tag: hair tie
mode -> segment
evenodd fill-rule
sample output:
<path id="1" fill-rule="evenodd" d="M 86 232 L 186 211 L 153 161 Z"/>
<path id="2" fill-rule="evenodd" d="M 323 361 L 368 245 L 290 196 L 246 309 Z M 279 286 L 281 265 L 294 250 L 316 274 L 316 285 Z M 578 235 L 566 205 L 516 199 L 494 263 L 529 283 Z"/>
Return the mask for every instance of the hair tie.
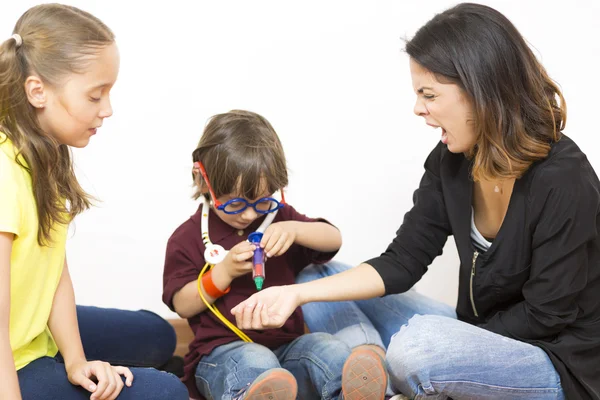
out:
<path id="1" fill-rule="evenodd" d="M 22 38 L 19 34 L 16 33 L 12 35 L 11 38 L 15 40 L 16 44 L 16 48 L 19 48 L 22 44 L 23 43 Z"/>

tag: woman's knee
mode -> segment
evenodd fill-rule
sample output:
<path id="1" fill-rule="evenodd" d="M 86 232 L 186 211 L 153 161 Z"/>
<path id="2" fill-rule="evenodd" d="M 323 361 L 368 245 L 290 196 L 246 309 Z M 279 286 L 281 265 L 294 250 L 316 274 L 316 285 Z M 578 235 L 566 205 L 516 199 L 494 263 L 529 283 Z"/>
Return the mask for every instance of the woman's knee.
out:
<path id="1" fill-rule="evenodd" d="M 443 325 L 457 321 L 447 317 L 435 315 L 414 315 L 391 339 L 386 354 L 386 358 L 390 375 L 402 379 L 402 377 L 413 376 L 424 370 L 432 367 L 431 362 L 433 360 L 441 361 L 444 356 L 446 347 L 444 344 L 447 339 Z"/>

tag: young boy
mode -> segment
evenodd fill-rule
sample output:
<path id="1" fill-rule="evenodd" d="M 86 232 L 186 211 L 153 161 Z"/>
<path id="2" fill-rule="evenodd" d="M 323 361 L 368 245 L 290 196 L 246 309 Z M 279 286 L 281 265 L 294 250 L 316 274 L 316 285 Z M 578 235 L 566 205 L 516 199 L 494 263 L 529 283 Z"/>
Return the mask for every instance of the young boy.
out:
<path id="1" fill-rule="evenodd" d="M 253 252 L 259 247 L 267 257 L 264 287 L 293 284 L 298 273 L 309 264 L 328 262 L 341 247 L 341 236 L 338 230 L 325 220 L 309 218 L 297 212 L 284 201 L 283 190 L 288 184 L 285 156 L 279 138 L 268 121 L 259 115 L 244 110 L 215 115 L 209 122 L 197 148 L 193 153 L 196 198 L 201 198 L 203 203 L 195 214 L 175 231 L 168 242 L 165 262 L 163 301 L 183 318 L 187 318 L 195 336 L 185 360 L 185 380 L 192 394 L 200 394 L 209 399 L 297 399 L 363 399 L 367 387 L 373 399 L 383 399 L 387 381 L 385 370 L 380 359 L 374 352 L 363 350 L 352 352 L 348 346 L 331 335 L 323 333 L 304 334 L 304 322 L 301 308 L 297 309 L 281 328 L 269 330 L 252 330 L 240 333 L 225 325 L 206 303 L 218 310 L 232 324 L 236 324 L 229 310 L 258 290 L 251 273 Z M 247 241 L 249 234 L 258 230 L 264 233 L 258 246 Z M 198 278 L 206 263 L 214 264 L 213 269 Z"/>

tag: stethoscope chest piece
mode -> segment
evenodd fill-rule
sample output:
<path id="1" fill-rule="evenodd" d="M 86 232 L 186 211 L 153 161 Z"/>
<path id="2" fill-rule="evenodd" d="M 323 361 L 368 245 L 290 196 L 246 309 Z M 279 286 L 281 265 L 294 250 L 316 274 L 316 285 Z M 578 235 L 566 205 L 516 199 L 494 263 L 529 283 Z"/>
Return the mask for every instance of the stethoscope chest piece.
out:
<path id="1" fill-rule="evenodd" d="M 217 244 L 208 243 L 206 246 L 204 254 L 205 263 L 206 262 L 210 264 L 215 265 L 223 261 L 227 255 L 228 251 L 221 246 Z"/>

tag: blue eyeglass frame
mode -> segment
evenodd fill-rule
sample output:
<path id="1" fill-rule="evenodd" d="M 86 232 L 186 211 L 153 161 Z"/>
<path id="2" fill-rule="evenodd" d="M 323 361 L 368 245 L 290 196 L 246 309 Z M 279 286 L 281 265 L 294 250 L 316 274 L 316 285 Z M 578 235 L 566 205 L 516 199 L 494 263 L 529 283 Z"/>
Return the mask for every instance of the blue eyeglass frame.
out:
<path id="1" fill-rule="evenodd" d="M 243 198 L 236 198 L 229 200 L 223 204 L 221 204 L 216 208 L 227 214 L 232 215 L 238 214 L 244 211 L 249 207 L 253 207 L 256 213 L 261 214 L 268 214 L 280 209 L 284 207 L 285 203 L 283 203 L 271 197 L 264 197 L 252 203 Z M 256 206 L 260 203 L 269 201 L 276 204 L 276 207 L 272 208 L 268 210 L 259 210 Z M 227 211 L 226 207 L 233 203 L 244 203 L 246 206 L 238 210 L 232 211 Z"/>
<path id="2" fill-rule="evenodd" d="M 286 203 L 283 189 L 280 190 L 281 196 L 281 202 L 271 197 L 265 197 L 260 199 L 253 203 L 248 202 L 245 198 L 236 198 L 229 200 L 225 203 L 221 203 L 216 197 L 207 175 L 206 171 L 201 161 L 196 161 L 194 164 L 194 169 L 199 171 L 206 183 L 212 198 L 215 207 L 219 210 L 227 214 L 232 215 L 241 213 L 251 205 L 258 214 L 267 214 L 283 208 Z M 264 201 L 272 201 L 278 205 L 274 208 L 266 211 L 258 210 L 256 207 L 257 204 Z M 234 202 L 242 202 L 246 204 L 246 207 L 232 212 L 225 210 L 225 206 Z"/>

